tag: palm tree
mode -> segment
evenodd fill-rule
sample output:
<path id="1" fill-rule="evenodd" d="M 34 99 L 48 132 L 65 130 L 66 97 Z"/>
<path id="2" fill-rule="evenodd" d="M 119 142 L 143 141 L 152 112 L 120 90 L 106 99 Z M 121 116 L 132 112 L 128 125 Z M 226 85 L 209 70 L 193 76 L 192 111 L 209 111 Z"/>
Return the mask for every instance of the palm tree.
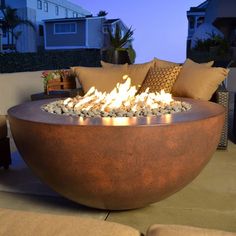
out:
<path id="1" fill-rule="evenodd" d="M 119 25 L 120 24 L 116 24 L 116 26 L 114 36 L 112 33 L 110 29 L 108 29 L 108 32 L 110 40 L 110 44 L 115 50 L 123 48 L 125 46 L 133 40 L 132 35 L 133 37 L 134 32 L 131 27 L 128 29 L 124 35 L 125 36 L 122 36 L 121 29 Z"/>
<path id="2" fill-rule="evenodd" d="M 1 8 L 1 11 L 3 15 L 3 23 L 2 27 L 3 27 L 6 29 L 7 33 L 8 47 L 10 44 L 10 34 L 11 36 L 11 42 L 12 46 L 14 43 L 14 39 L 17 41 L 21 33 L 20 31 L 16 32 L 15 31 L 16 27 L 22 24 L 28 25 L 28 26 L 32 27 L 33 30 L 35 30 L 35 27 L 33 23 L 29 20 L 24 20 L 20 18 L 17 14 L 17 9 L 12 8 L 8 6 L 5 9 Z"/>
<path id="3" fill-rule="evenodd" d="M 110 29 L 108 29 L 109 38 L 110 42 L 110 54 L 112 54 L 113 59 L 109 59 L 112 60 L 114 62 L 121 60 L 118 58 L 120 57 L 123 62 L 127 60 L 128 63 L 134 63 L 136 55 L 131 43 L 133 40 L 134 29 L 133 31 L 131 26 L 123 36 L 121 30 L 121 29 L 118 23 L 116 26 L 114 36 Z M 129 60 L 124 58 L 127 56 L 125 56 L 127 53 Z"/>

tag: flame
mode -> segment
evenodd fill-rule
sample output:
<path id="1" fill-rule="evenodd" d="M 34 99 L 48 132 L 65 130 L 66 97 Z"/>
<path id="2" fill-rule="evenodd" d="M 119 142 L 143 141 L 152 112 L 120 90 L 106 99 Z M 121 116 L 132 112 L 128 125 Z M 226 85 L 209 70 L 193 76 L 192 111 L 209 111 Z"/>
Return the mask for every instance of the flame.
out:
<path id="1" fill-rule="evenodd" d="M 74 105 L 74 109 L 78 110 L 87 111 L 91 109 L 95 110 L 98 109 L 104 113 L 108 113 L 115 110 L 117 114 L 118 112 L 122 113 L 123 111 L 128 112 L 137 112 L 141 109 L 151 110 L 168 105 L 173 101 L 171 94 L 167 93 L 162 89 L 159 94 L 158 92 L 153 93 L 149 93 L 149 88 L 146 89 L 146 91 L 140 94 L 136 95 L 137 91 L 136 87 L 131 85 L 131 79 L 126 75 L 122 78 L 126 81 L 123 83 L 118 83 L 113 90 L 109 93 L 104 92 L 104 93 L 100 92 L 93 87 L 91 87 L 87 93 Z M 64 105 L 72 106 L 71 99 L 69 98 L 64 101 Z"/>

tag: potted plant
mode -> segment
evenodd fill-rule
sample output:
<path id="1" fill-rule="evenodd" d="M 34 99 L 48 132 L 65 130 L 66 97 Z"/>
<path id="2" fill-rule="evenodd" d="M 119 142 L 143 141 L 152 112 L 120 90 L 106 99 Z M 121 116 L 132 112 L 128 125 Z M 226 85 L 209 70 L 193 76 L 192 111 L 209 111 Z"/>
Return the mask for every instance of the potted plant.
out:
<path id="1" fill-rule="evenodd" d="M 115 64 L 117 64 L 134 63 L 136 54 L 131 44 L 132 40 L 133 40 L 132 35 L 133 37 L 134 32 L 131 27 L 128 29 L 126 33 L 122 36 L 121 28 L 117 23 L 116 26 L 114 36 L 112 33 L 110 29 L 108 29 L 109 39 L 110 45 L 107 51 L 106 50 L 108 61 Z"/>
<path id="2" fill-rule="evenodd" d="M 45 94 L 49 94 L 50 91 L 60 90 L 69 89 L 74 89 L 76 88 L 75 75 L 69 70 L 57 70 L 53 71 L 45 71 L 43 72 L 41 77 L 43 78 L 44 88 L 44 90 Z"/>

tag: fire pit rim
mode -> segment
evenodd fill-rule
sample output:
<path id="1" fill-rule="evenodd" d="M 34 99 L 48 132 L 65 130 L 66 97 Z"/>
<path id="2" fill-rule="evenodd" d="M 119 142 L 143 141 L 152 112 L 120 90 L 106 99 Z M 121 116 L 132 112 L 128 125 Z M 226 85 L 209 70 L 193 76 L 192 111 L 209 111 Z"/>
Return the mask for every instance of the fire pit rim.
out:
<path id="1" fill-rule="evenodd" d="M 174 97 L 174 99 L 180 101 L 184 101 L 191 104 L 192 108 L 187 111 L 171 114 L 165 114 L 157 116 L 141 117 L 98 117 L 82 118 L 75 116 L 71 116 L 48 113 L 48 112 L 42 110 L 42 106 L 51 102 L 55 101 L 60 99 L 47 99 L 27 102 L 10 108 L 7 114 L 17 119 L 44 124 L 57 125 L 87 126 L 110 126 L 115 127 L 126 126 L 151 126 L 156 125 L 163 126 L 178 123 L 182 123 L 191 122 L 197 120 L 202 120 L 213 117 L 226 112 L 224 107 L 212 102 L 198 100 L 187 98 Z"/>

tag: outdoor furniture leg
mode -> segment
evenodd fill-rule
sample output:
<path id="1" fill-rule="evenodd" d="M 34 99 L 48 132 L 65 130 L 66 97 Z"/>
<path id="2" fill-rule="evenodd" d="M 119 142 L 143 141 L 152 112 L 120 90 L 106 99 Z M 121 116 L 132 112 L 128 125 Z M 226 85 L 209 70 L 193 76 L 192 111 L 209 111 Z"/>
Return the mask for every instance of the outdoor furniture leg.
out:
<path id="1" fill-rule="evenodd" d="M 0 167 L 5 167 L 3 168 L 8 169 L 10 164 L 11 164 L 11 160 L 10 147 L 9 138 L 5 137 L 7 138 L 4 138 L 0 139 Z"/>

